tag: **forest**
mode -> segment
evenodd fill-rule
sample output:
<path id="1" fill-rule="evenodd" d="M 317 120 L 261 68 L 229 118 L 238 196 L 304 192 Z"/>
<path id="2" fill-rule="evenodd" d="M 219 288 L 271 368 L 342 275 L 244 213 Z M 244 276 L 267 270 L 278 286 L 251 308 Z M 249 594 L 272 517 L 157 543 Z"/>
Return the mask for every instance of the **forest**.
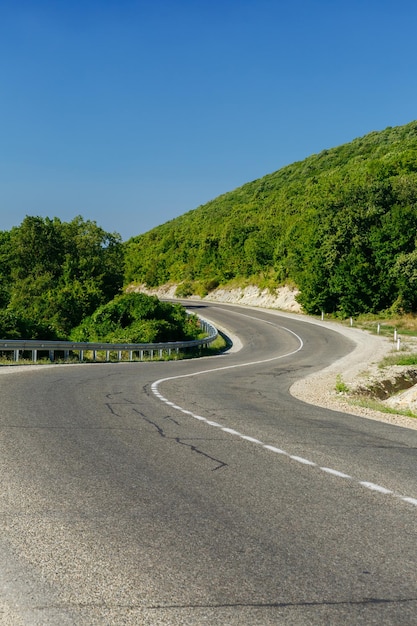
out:
<path id="1" fill-rule="evenodd" d="M 273 290 L 286 284 L 300 289 L 299 300 L 305 312 L 315 314 L 324 311 L 342 317 L 370 313 L 417 313 L 417 120 L 407 125 L 370 133 L 347 144 L 323 151 L 242 186 L 147 232 L 122 243 L 120 235 L 106 232 L 94 222 L 78 217 L 66 224 L 57 218 L 26 217 L 20 226 L 0 232 L 0 338 L 57 339 L 145 342 L 192 339 L 198 330 L 187 318 L 183 308 L 137 293 L 127 293 L 127 286 L 142 284 L 152 287 L 168 283 L 177 284 L 177 295 L 205 295 L 218 286 L 251 284 Z"/>
<path id="2" fill-rule="evenodd" d="M 246 184 L 125 243 L 125 281 L 155 286 L 170 282 L 180 285 L 179 294 L 206 294 L 216 286 L 239 282 L 273 289 L 286 284 L 300 288 L 299 301 L 307 313 L 317 314 L 322 310 L 341 316 L 388 311 L 397 313 L 417 311 L 417 121 L 406 125 L 370 133 L 347 144 L 321 152 Z"/>

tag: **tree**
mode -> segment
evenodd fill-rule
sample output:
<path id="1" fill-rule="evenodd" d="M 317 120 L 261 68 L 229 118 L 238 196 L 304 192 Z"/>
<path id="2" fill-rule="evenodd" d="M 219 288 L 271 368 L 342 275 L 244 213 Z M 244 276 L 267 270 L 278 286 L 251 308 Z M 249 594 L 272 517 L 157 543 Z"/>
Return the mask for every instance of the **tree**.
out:
<path id="1" fill-rule="evenodd" d="M 91 315 L 96 308 L 114 297 L 121 290 L 123 283 L 123 250 L 120 235 L 108 233 L 91 221 L 84 221 L 80 216 L 68 223 L 63 223 L 57 218 L 26 217 L 20 226 L 11 230 L 9 244 L 3 246 L 10 269 L 10 283 L 7 306 L 11 313 L 21 319 L 31 319 L 34 324 L 42 328 L 48 328 L 53 337 L 66 338 L 73 327 L 78 325 L 85 316 Z"/>

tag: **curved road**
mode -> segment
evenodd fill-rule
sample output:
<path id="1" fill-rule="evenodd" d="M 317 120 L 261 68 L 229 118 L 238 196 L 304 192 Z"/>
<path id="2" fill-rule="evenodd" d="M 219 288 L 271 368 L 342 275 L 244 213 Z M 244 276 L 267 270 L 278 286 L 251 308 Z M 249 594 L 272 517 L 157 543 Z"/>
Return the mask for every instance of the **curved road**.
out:
<path id="1" fill-rule="evenodd" d="M 195 306 L 196 312 L 233 332 L 242 341 L 242 350 L 217 357 L 179 362 L 80 365 L 30 369 L 1 375 L 0 433 L 1 526 L 0 551 L 0 624 L 14 624 L 255 625 L 417 624 L 417 471 L 417 432 L 308 405 L 288 395 L 292 382 L 348 353 L 353 346 L 349 340 L 330 329 L 262 311 L 203 304 Z"/>

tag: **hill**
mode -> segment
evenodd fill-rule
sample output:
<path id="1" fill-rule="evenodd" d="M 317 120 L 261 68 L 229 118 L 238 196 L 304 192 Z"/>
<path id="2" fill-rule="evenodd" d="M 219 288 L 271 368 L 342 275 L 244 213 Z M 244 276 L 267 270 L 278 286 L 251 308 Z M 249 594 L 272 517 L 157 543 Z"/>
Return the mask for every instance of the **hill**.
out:
<path id="1" fill-rule="evenodd" d="M 125 283 L 133 282 L 156 286 L 171 282 L 182 283 L 182 292 L 203 294 L 220 285 L 235 282 L 273 288 L 287 284 L 294 285 L 300 290 L 299 300 L 306 312 L 315 313 L 324 310 L 345 316 L 388 310 L 398 311 L 417 311 L 417 254 L 416 241 L 417 209 L 417 120 L 406 125 L 368 134 L 349 143 L 311 156 L 247 184 L 127 242 L 125 246 Z"/>

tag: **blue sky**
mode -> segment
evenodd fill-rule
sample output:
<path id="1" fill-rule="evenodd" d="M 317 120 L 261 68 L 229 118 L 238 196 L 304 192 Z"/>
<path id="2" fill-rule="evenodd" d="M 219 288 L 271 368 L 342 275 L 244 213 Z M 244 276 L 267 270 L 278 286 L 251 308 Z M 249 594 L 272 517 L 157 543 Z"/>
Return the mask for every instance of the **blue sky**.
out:
<path id="1" fill-rule="evenodd" d="M 66 222 L 78 215 L 95 221 L 107 231 L 121 233 L 123 240 L 146 231 L 239 186 L 324 149 L 334 147 L 374 130 L 405 124 L 417 118 L 417 2 L 399 0 L 291 0 L 68 0 L 40 1 L 0 0 L 0 231 L 19 225 L 26 215 L 57 217 Z"/>

